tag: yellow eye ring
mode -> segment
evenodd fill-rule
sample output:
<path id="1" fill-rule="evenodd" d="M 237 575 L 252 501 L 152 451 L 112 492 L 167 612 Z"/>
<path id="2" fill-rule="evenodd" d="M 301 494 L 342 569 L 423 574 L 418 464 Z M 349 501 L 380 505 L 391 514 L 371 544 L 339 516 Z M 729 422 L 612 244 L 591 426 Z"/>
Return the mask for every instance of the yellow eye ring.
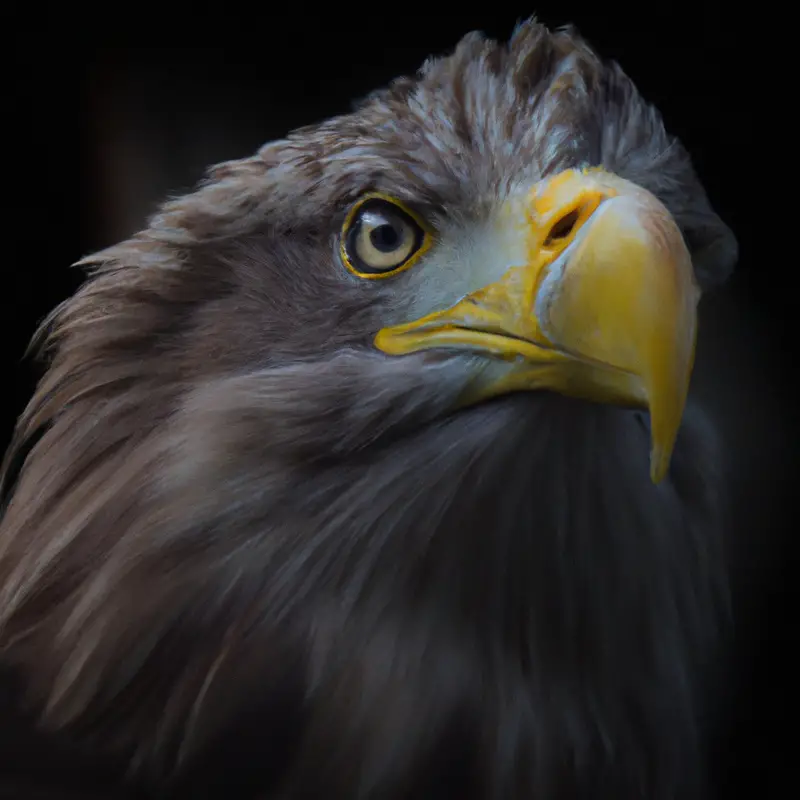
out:
<path id="1" fill-rule="evenodd" d="M 411 267 L 432 245 L 432 232 L 423 219 L 397 199 L 381 193 L 370 193 L 359 199 L 349 211 L 345 219 L 340 236 L 339 249 L 341 261 L 352 274 L 365 279 L 381 279 L 391 277 Z"/>

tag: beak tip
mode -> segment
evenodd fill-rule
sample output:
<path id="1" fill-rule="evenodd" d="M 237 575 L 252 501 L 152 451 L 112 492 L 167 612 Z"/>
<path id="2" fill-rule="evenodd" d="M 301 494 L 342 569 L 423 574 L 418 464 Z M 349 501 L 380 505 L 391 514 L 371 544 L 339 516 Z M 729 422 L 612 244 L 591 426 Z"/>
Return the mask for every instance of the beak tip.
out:
<path id="1" fill-rule="evenodd" d="M 671 456 L 670 451 L 654 444 L 651 451 L 650 464 L 650 475 L 652 483 L 656 485 L 662 482 L 668 473 Z"/>

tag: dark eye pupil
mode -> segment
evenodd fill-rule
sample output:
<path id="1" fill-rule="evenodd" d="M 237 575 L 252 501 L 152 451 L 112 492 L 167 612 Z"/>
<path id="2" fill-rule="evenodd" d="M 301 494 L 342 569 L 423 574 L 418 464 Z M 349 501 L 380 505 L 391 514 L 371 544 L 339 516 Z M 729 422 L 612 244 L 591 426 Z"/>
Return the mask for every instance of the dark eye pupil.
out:
<path id="1" fill-rule="evenodd" d="M 389 224 L 385 224 L 376 227 L 370 231 L 370 242 L 375 249 L 381 252 L 391 252 L 396 249 L 400 241 L 400 235 L 397 229 L 393 226 Z"/>

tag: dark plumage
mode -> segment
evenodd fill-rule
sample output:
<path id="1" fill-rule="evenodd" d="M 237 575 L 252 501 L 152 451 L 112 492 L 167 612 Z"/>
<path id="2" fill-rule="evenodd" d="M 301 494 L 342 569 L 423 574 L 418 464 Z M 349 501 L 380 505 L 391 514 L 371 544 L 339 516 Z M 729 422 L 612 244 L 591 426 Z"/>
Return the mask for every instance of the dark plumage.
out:
<path id="1" fill-rule="evenodd" d="M 618 67 L 604 63 L 571 31 L 552 33 L 530 21 L 505 46 L 468 35 L 451 55 L 369 97 L 352 113 L 293 133 L 249 158 L 217 166 L 200 190 L 166 204 L 144 232 L 85 261 L 93 276 L 41 328 L 50 367 L 20 422 L 7 464 L 40 433 L 10 491 L 0 526 L 0 657 L 24 688 L 30 709 L 51 729 L 62 728 L 95 758 L 121 758 L 147 787 L 185 786 L 194 798 L 234 780 L 275 798 L 688 798 L 701 788 L 695 693 L 724 598 L 714 436 L 698 409 L 688 408 L 666 480 L 654 486 L 648 474 L 649 422 L 640 412 L 542 391 L 507 395 L 464 408 L 457 405 L 477 363 L 475 354 L 434 350 L 392 358 L 374 347 L 377 330 L 415 317 L 418 305 L 448 294 L 467 250 L 512 188 L 576 166 L 598 165 L 654 193 L 682 228 L 702 288 L 723 280 L 735 261 L 735 240 L 710 207 L 684 150 Z M 391 280 L 361 281 L 342 268 L 335 244 L 349 206 L 367 191 L 386 192 L 414 209 L 440 233 L 436 276 L 422 263 Z"/>

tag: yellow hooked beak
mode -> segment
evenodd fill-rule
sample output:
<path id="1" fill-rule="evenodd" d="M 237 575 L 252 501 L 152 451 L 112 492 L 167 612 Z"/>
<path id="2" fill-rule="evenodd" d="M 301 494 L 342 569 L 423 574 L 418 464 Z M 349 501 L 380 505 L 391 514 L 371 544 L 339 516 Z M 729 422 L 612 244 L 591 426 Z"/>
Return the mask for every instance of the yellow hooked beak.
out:
<path id="1" fill-rule="evenodd" d="M 602 170 L 569 170 L 536 184 L 522 204 L 508 203 L 509 236 L 524 242 L 524 263 L 509 267 L 500 280 L 471 294 L 453 306 L 409 323 L 380 330 L 374 344 L 388 354 L 399 355 L 431 348 L 463 349 L 490 354 L 500 366 L 467 397 L 467 403 L 514 391 L 547 389 L 592 400 L 650 408 L 652 434 L 651 477 L 657 483 L 666 474 L 683 412 L 693 364 L 699 294 L 689 254 L 678 227 L 666 208 L 648 191 Z"/>

